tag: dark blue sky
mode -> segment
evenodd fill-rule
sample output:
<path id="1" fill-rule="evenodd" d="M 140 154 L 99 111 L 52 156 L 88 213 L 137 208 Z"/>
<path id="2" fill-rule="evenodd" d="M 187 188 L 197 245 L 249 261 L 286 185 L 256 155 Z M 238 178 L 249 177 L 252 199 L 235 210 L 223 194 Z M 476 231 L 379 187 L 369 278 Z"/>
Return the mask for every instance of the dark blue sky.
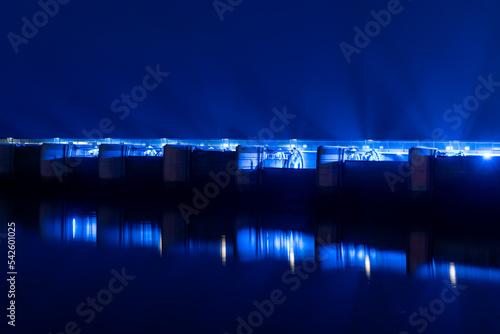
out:
<path id="1" fill-rule="evenodd" d="M 53 17 L 36 14 L 42 8 L 36 0 L 4 0 L 0 3 L 1 61 L 0 84 L 2 103 L 0 118 L 0 137 L 84 137 L 83 130 L 89 131 L 103 125 L 107 137 L 150 138 L 241 138 L 256 137 L 262 129 L 270 128 L 277 111 L 282 114 L 284 105 L 290 115 L 285 126 L 279 120 L 274 123 L 274 138 L 351 139 L 429 139 L 436 127 L 444 133 L 433 139 L 500 140 L 500 2 L 493 0 L 465 1 L 456 2 L 423 0 L 379 1 L 276 0 L 272 1 L 240 0 L 219 0 L 220 6 L 229 6 L 221 21 L 212 0 L 195 1 L 175 0 L 147 0 L 71 1 L 61 5 Z M 372 25 L 370 44 L 352 54 L 349 64 L 339 45 L 343 42 L 355 46 L 355 26 L 365 31 L 365 25 L 375 19 L 370 12 L 389 8 L 393 11 L 390 22 L 384 27 Z M 33 24 L 33 14 L 40 25 L 37 34 L 28 38 L 23 36 L 23 17 Z M 145 78 L 150 91 L 142 88 L 144 78 L 159 65 L 159 72 L 169 72 L 156 82 L 152 77 Z M 465 99 L 470 110 L 446 111 L 456 104 L 463 104 Z M 481 75 L 487 82 L 491 74 L 490 84 L 479 87 Z M 132 93 L 141 101 L 137 102 L 124 100 Z M 50 4 L 56 0 L 41 0 Z M 24 32 L 34 34 L 27 27 Z"/>

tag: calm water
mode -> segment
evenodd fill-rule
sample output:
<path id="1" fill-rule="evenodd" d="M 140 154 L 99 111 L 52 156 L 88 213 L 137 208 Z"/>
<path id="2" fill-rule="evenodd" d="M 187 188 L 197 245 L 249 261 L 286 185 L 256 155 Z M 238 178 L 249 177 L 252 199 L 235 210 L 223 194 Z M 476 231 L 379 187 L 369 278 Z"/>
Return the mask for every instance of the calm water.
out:
<path id="1" fill-rule="evenodd" d="M 278 207 L 271 212 L 262 210 L 222 210 L 202 212 L 186 224 L 177 208 L 157 201 L 93 200 L 78 198 L 14 198 L 4 195 L 0 200 L 0 216 L 2 223 L 1 247 L 5 261 L 7 257 L 6 223 L 14 221 L 17 228 L 16 326 L 14 332 L 27 333 L 346 333 L 500 333 L 500 236 L 495 228 L 482 228 L 496 223 L 494 219 L 466 220 L 458 215 L 447 221 L 426 215 L 388 209 L 378 210 L 361 207 L 354 211 L 340 212 L 327 217 L 308 212 L 288 214 Z M 2 309 L 7 308 L 6 294 L 2 292 Z M 1 285 L 6 293 L 9 286 Z"/>

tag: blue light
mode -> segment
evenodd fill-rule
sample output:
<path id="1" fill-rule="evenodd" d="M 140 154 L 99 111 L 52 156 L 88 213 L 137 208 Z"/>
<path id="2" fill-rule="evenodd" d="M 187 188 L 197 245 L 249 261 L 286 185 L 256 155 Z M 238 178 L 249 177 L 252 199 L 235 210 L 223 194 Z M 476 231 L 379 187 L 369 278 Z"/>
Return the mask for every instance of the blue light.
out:
<path id="1" fill-rule="evenodd" d="M 41 231 L 43 237 L 49 239 L 54 240 L 59 242 L 76 243 L 80 242 L 95 245 L 97 241 L 97 221 L 95 212 L 91 212 L 86 214 L 77 215 L 71 218 L 52 217 L 42 218 L 41 223 Z"/>
<path id="2" fill-rule="evenodd" d="M 97 221 L 95 215 L 82 215 L 76 217 L 72 219 L 72 240 L 82 242 L 87 242 L 95 244 L 97 240 Z"/>
<path id="3" fill-rule="evenodd" d="M 433 261 L 429 264 L 423 264 L 417 267 L 415 273 L 416 276 L 422 279 L 436 278 L 439 279 L 449 279 L 452 284 L 460 284 L 465 280 L 484 281 L 488 281 L 496 283 L 500 282 L 500 268 L 484 267 L 465 264 L 445 262 L 435 262 Z"/>
<path id="4" fill-rule="evenodd" d="M 158 222 L 142 221 L 137 222 L 125 222 L 125 223 L 122 229 L 122 246 L 127 247 L 159 248 L 160 244 L 161 237 L 161 233 L 160 228 Z"/>
<path id="5" fill-rule="evenodd" d="M 246 228 L 238 229 L 237 236 L 237 244 L 238 254 L 241 260 L 246 261 L 267 258 L 282 260 L 289 260 L 292 255 L 295 261 L 309 256 L 314 257 L 314 236 L 296 231 L 288 231 L 269 229 Z"/>
<path id="6" fill-rule="evenodd" d="M 320 248 L 320 259 L 324 259 L 321 263 L 321 267 L 325 269 L 331 269 L 349 267 L 353 267 L 367 270 L 368 268 L 370 272 L 379 270 L 388 271 L 404 274 L 406 273 L 406 254 L 404 251 L 392 250 L 379 250 L 368 247 L 364 245 L 342 244 L 334 244 L 330 246 L 324 246 Z"/>

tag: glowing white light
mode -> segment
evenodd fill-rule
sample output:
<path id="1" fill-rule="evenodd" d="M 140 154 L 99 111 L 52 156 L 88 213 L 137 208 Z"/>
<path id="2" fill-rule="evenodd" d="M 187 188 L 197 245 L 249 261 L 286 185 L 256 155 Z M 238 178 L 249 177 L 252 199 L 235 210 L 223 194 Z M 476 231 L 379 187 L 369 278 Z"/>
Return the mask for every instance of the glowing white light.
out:
<path id="1" fill-rule="evenodd" d="M 450 277 L 450 281 L 453 287 L 456 287 L 457 282 L 456 279 L 456 270 L 455 266 L 453 262 L 451 262 L 450 265 L 449 271 Z"/>
<path id="2" fill-rule="evenodd" d="M 72 224 L 72 231 L 73 239 L 75 238 L 76 232 L 76 220 L 74 217 Z"/>
<path id="3" fill-rule="evenodd" d="M 304 143 L 303 148 L 307 148 L 307 145 L 305 144 Z"/>
<path id="4" fill-rule="evenodd" d="M 365 271 L 368 279 L 370 279 L 371 275 L 371 266 L 370 259 L 368 255 L 366 255 L 364 260 L 365 264 Z"/>
<path id="5" fill-rule="evenodd" d="M 290 264 L 291 272 L 294 273 L 295 265 L 295 259 L 293 247 L 291 247 L 290 250 L 289 256 L 289 260 Z"/>
<path id="6" fill-rule="evenodd" d="M 454 148 L 451 146 L 446 146 L 446 150 L 451 150 Z"/>
<path id="7" fill-rule="evenodd" d="M 161 258 L 162 256 L 162 250 L 163 252 L 162 247 L 162 239 L 160 235 L 159 246 L 159 253 Z"/>
<path id="8" fill-rule="evenodd" d="M 491 159 L 492 155 L 489 153 L 487 153 L 483 155 L 483 159 L 487 160 Z"/>
<path id="9" fill-rule="evenodd" d="M 379 149 L 383 149 L 383 146 L 379 146 Z"/>
<path id="10" fill-rule="evenodd" d="M 465 150 L 467 151 L 470 150 L 470 146 L 465 146 L 464 149 Z"/>
<path id="11" fill-rule="evenodd" d="M 222 264 L 225 265 L 226 263 L 226 242 L 225 235 L 222 235 L 221 238 L 221 256 Z"/>

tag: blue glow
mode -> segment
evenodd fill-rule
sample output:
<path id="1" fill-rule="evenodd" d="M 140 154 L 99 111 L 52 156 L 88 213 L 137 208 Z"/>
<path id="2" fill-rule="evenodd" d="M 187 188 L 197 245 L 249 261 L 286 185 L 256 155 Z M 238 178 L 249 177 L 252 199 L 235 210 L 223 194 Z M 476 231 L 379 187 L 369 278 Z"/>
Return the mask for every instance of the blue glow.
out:
<path id="1" fill-rule="evenodd" d="M 73 145 L 69 155 L 73 157 L 79 157 L 94 158 L 98 157 L 99 153 L 99 149 L 97 145 L 82 145 L 76 144 L 74 145 Z"/>
<path id="2" fill-rule="evenodd" d="M 496 283 L 500 283 L 500 268 L 476 266 L 465 264 L 445 262 L 437 262 L 433 261 L 429 264 L 423 264 L 417 267 L 415 274 L 418 277 L 424 279 L 448 279 L 453 283 L 462 284 L 463 280 L 488 281 Z"/>
<path id="3" fill-rule="evenodd" d="M 188 139 L 184 140 L 163 138 L 146 140 L 136 139 L 113 139 L 109 138 L 84 141 L 80 139 L 19 139 L 9 138 L 0 140 L 0 144 L 30 145 L 53 144 L 66 144 L 69 148 L 68 157 L 90 157 L 96 158 L 100 153 L 101 159 L 125 156 L 162 157 L 164 145 L 188 146 L 205 151 L 235 151 L 237 146 L 244 146 L 251 149 L 242 152 L 242 160 L 238 161 L 240 169 L 255 169 L 262 160 L 263 167 L 282 168 L 316 168 L 316 156 L 318 146 L 345 149 L 342 160 L 377 161 L 398 161 L 407 160 L 409 149 L 413 147 L 428 147 L 435 148 L 440 156 L 466 156 L 475 156 L 480 155 L 487 159 L 500 154 L 500 142 L 459 142 L 437 141 L 430 142 L 412 141 L 373 141 L 369 140 L 347 141 L 307 140 L 276 140 L 268 141 L 232 139 Z M 47 160 L 63 157 L 63 153 L 62 147 L 48 147 L 41 158 Z M 262 154 L 257 153 L 257 146 L 263 150 Z M 321 162 L 333 159 L 320 157 Z M 102 144 L 108 144 L 108 146 L 99 146 Z"/>
<path id="4" fill-rule="evenodd" d="M 96 245 L 97 239 L 97 221 L 95 212 L 91 212 L 88 214 L 83 214 L 65 218 L 51 217 L 42 217 L 41 222 L 41 233 L 44 238 L 57 241 L 70 243 L 79 242 Z"/>
<path id="5" fill-rule="evenodd" d="M 73 240 L 77 241 L 88 242 L 95 244 L 97 240 L 97 221 L 95 216 L 78 216 L 72 219 L 72 223 L 73 229 L 72 234 Z"/>
<path id="6" fill-rule="evenodd" d="M 406 275 L 406 254 L 404 251 L 390 250 L 379 250 L 362 245 L 347 244 L 341 243 L 323 246 L 319 249 L 322 268 L 328 270 L 349 267 L 354 267 L 365 270 L 374 271 L 388 271 Z"/>
<path id="7" fill-rule="evenodd" d="M 173 247 L 171 251 L 182 253 L 199 254 L 207 254 L 211 256 L 220 256 L 223 263 L 229 259 L 233 257 L 233 243 L 226 238 L 222 239 L 223 238 L 215 240 L 191 239 L 190 238 L 186 249 L 184 245 L 178 244 Z M 224 243 L 221 241 L 224 240 Z"/>
<path id="8" fill-rule="evenodd" d="M 121 231 L 121 245 L 124 247 L 134 247 L 155 248 L 159 249 L 161 241 L 161 231 L 158 222 L 144 221 L 130 222 L 128 221 L 123 224 Z"/>
<path id="9" fill-rule="evenodd" d="M 498 79 L 498 46 L 494 39 L 499 33 L 497 1 L 483 0 L 480 6 L 471 1 L 456 2 L 451 9 L 443 2 L 436 3 L 431 14 L 426 6 L 406 6 L 396 30 L 392 24 L 365 48 L 347 58 L 339 47 L 339 42 L 354 43 L 354 26 L 358 25 L 363 29 L 370 16 L 369 12 L 387 6 L 387 0 L 369 3 L 320 1 L 316 2 L 290 1 L 285 12 L 281 3 L 257 3 L 253 6 L 233 7 L 238 1 L 220 1 L 228 6 L 222 19 L 211 6 L 192 8 L 187 2 L 155 1 L 136 2 L 125 0 L 119 17 L 96 18 L 92 27 L 75 33 L 72 28 L 86 25 L 86 18 L 96 14 L 90 7 L 66 12 L 66 19 L 58 29 L 42 28 L 35 40 L 39 44 L 43 34 L 50 38 L 55 48 L 33 48 L 34 43 L 23 43 L 14 48 L 5 40 L 3 51 L 4 66 L 2 74 L 6 83 L 3 94 L 7 97 L 0 129 L 7 136 L 46 137 L 83 136 L 82 131 L 99 130 L 101 135 L 148 137 L 170 136 L 184 138 L 192 136 L 207 138 L 219 137 L 276 136 L 300 138 L 428 138 L 432 129 L 439 128 L 450 138 L 499 138 L 499 133 L 492 126 L 498 119 L 498 94 L 493 94 L 481 106 L 481 112 L 460 119 L 460 127 L 443 120 L 443 113 L 455 103 L 463 103 L 463 95 L 478 84 L 477 77 L 491 72 L 494 82 Z M 161 69 L 172 73 L 145 101 L 131 108 L 120 102 L 117 109 L 126 108 L 127 113 L 111 112 L 109 104 L 131 90 L 145 74 L 144 66 L 153 66 L 161 59 Z M 10 31 L 20 27 L 19 17 L 32 15 L 23 2 L 4 2 L 2 22 Z M 113 30 L 122 22 L 129 22 L 136 34 Z M 101 2 L 102 13 L 112 12 L 117 5 L 113 2 Z M 281 115 L 285 103 L 292 118 L 281 121 L 275 117 Z M 32 118 L 32 110 L 43 110 L 47 119 Z M 100 131 L 99 120 L 109 119 L 107 131 Z M 58 66 L 49 66 L 55 51 L 58 55 Z M 462 52 L 464 44 L 476 51 L 473 55 Z M 469 24 L 456 24 L 457 18 L 468 18 Z M 116 50 L 127 50 L 120 57 L 116 57 Z M 445 40 L 441 36 L 457 36 Z M 425 15 L 432 17 L 423 23 Z M 99 43 L 94 37 L 99 34 Z"/>
<path id="10" fill-rule="evenodd" d="M 262 259 L 267 258 L 279 260 L 289 260 L 292 254 L 295 261 L 303 259 L 309 256 L 314 257 L 314 236 L 302 232 L 289 230 L 258 229 L 252 228 L 242 228 L 237 231 L 237 249 L 239 258 L 243 261 Z"/>
<path id="11" fill-rule="evenodd" d="M 162 157 L 163 155 L 163 147 L 159 145 L 151 146 L 153 145 L 133 145 L 135 146 L 130 146 L 128 152 L 127 151 L 127 156 L 133 156 L 152 157 Z"/>
<path id="12" fill-rule="evenodd" d="M 305 163 L 302 151 L 293 147 L 291 149 L 277 148 L 272 148 L 266 147 L 264 153 L 263 167 L 280 168 L 285 168 L 300 169 L 305 168 Z"/>
<path id="13" fill-rule="evenodd" d="M 100 225 L 99 232 L 100 246 L 132 248 L 151 248 L 160 250 L 162 249 L 161 230 L 159 223 L 156 221 L 125 221 L 121 224 L 105 223 L 104 222 Z"/>

